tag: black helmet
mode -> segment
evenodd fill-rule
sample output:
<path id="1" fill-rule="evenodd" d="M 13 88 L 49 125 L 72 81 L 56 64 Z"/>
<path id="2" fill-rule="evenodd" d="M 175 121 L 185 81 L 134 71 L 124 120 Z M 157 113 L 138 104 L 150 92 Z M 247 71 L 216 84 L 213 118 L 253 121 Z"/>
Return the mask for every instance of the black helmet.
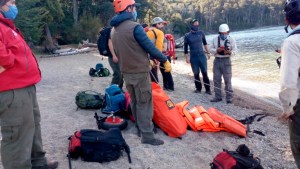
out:
<path id="1" fill-rule="evenodd" d="M 284 11 L 285 16 L 287 17 L 291 16 L 296 13 L 299 12 L 300 12 L 300 0 L 287 0 L 285 4 Z"/>

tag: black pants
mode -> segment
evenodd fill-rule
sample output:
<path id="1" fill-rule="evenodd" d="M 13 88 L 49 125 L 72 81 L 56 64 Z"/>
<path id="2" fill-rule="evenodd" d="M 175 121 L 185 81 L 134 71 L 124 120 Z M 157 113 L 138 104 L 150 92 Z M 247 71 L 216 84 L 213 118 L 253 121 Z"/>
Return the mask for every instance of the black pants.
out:
<path id="1" fill-rule="evenodd" d="M 160 69 L 163 79 L 163 85 L 164 89 L 174 90 L 174 83 L 173 78 L 171 72 L 165 72 L 164 66 L 163 63 L 160 63 Z M 172 57 L 168 56 L 167 57 L 169 61 L 170 62 L 171 62 L 171 58 Z"/>
<path id="2" fill-rule="evenodd" d="M 300 99 L 298 99 L 296 104 L 293 109 L 294 109 L 295 114 L 293 114 L 290 118 L 292 119 L 289 121 L 289 125 L 290 141 L 292 151 L 297 167 L 300 168 L 300 129 L 299 131 L 300 125 Z"/>

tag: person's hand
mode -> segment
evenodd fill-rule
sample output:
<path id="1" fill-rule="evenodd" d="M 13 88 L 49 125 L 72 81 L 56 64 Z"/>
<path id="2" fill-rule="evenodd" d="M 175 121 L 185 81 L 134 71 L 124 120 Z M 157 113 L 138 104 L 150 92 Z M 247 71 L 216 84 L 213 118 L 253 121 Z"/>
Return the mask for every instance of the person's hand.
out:
<path id="1" fill-rule="evenodd" d="M 232 54 L 231 50 L 224 50 L 224 54 L 227 55 L 231 55 Z"/>
<path id="2" fill-rule="evenodd" d="M 114 63 L 118 63 L 118 58 L 115 56 L 113 56 L 113 61 Z"/>
<path id="3" fill-rule="evenodd" d="M 170 62 L 168 60 L 163 64 L 164 66 L 165 72 L 171 72 L 172 68 Z"/>
<path id="4" fill-rule="evenodd" d="M 286 121 L 290 118 L 289 117 L 295 113 L 296 112 L 292 111 L 290 112 L 283 112 L 279 117 L 279 119 Z"/>
<path id="5" fill-rule="evenodd" d="M 0 73 L 4 72 L 6 69 L 4 67 L 0 66 Z"/>
<path id="6" fill-rule="evenodd" d="M 188 55 L 189 54 L 186 54 L 184 55 L 186 59 L 186 63 L 190 64 L 188 63 L 190 63 L 190 59 Z"/>
<path id="7" fill-rule="evenodd" d="M 150 66 L 151 68 L 155 68 L 156 66 L 155 62 L 152 60 L 150 60 Z"/>
<path id="8" fill-rule="evenodd" d="M 210 53 L 207 53 L 207 58 L 209 61 L 210 57 Z"/>

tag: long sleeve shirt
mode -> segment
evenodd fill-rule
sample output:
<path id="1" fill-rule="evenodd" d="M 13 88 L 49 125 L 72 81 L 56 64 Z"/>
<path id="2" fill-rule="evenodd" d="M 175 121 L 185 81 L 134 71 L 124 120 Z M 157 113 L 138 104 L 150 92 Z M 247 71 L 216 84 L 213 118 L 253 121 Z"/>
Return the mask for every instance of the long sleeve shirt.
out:
<path id="1" fill-rule="evenodd" d="M 227 39 L 223 40 L 218 36 L 214 38 L 213 37 L 212 43 L 213 44 L 209 45 L 209 50 L 212 55 L 216 57 L 229 57 L 233 56 L 237 53 L 238 49 L 236 43 L 236 42 L 232 37 L 228 36 Z M 225 47 L 225 44 L 226 40 L 229 41 L 228 45 L 230 45 L 231 50 L 232 54 L 230 55 L 220 55 L 217 53 L 217 49 L 222 46 Z M 220 40 L 220 47 L 219 44 L 219 38 Z"/>
<path id="2" fill-rule="evenodd" d="M 300 97 L 300 79 L 299 75 L 300 69 L 300 34 L 294 34 L 285 39 L 282 45 L 282 56 L 280 72 L 280 80 L 281 90 L 279 94 L 279 98 L 281 102 L 282 106 L 284 112 L 291 112 L 297 101 Z M 300 30 L 300 25 L 294 29 L 294 31 L 299 30 Z"/>

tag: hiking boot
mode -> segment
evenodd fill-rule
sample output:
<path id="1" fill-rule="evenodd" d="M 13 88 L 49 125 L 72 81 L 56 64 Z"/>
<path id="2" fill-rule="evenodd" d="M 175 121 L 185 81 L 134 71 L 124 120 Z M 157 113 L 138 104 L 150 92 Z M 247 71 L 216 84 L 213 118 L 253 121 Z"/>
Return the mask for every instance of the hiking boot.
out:
<path id="1" fill-rule="evenodd" d="M 52 161 L 54 162 L 49 162 L 43 166 L 32 167 L 32 169 L 56 169 L 58 166 L 58 162 L 56 161 Z"/>
<path id="2" fill-rule="evenodd" d="M 195 93 L 201 93 L 201 90 L 196 89 L 194 92 Z"/>
<path id="3" fill-rule="evenodd" d="M 232 102 L 233 101 L 229 100 L 228 99 L 227 104 L 232 104 Z"/>
<path id="4" fill-rule="evenodd" d="M 223 100 L 221 99 L 215 98 L 211 100 L 209 101 L 211 102 L 219 102 Z"/>
<path id="5" fill-rule="evenodd" d="M 211 91 L 206 91 L 205 93 L 209 95 L 212 95 Z"/>
<path id="6" fill-rule="evenodd" d="M 137 130 L 137 136 L 140 137 L 141 137 L 141 132 L 138 128 Z"/>
<path id="7" fill-rule="evenodd" d="M 141 143 L 144 144 L 148 144 L 156 146 L 161 145 L 165 144 L 164 143 L 164 141 L 159 139 L 153 138 L 155 139 L 147 140 L 142 140 Z"/>

